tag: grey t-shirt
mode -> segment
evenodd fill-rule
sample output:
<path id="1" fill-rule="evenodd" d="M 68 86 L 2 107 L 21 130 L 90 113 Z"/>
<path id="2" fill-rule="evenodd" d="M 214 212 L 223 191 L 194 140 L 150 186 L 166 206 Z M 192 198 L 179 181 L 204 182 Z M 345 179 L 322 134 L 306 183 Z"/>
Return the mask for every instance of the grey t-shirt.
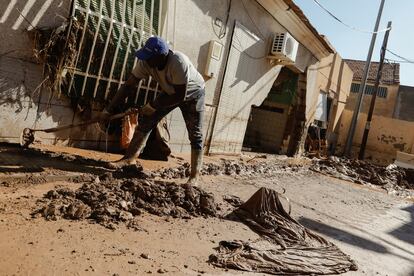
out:
<path id="1" fill-rule="evenodd" d="M 132 71 L 132 74 L 139 79 L 145 79 L 151 76 L 162 87 L 162 91 L 170 95 L 175 94 L 175 91 L 173 85 L 180 85 L 187 84 L 186 99 L 192 99 L 197 97 L 202 92 L 205 87 L 205 83 L 203 78 L 200 73 L 199 73 L 186 55 L 177 51 L 171 51 L 164 69 L 160 70 L 149 67 L 145 61 L 139 60 L 138 61 Z"/>

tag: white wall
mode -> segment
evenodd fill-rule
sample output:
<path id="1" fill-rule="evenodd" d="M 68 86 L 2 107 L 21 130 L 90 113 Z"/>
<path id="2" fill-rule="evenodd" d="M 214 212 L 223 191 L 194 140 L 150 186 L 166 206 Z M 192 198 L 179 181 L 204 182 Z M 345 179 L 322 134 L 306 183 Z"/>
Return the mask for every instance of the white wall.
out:
<path id="1" fill-rule="evenodd" d="M 229 136 L 229 140 L 237 140 L 238 147 L 223 148 L 219 145 L 215 151 L 240 151 L 248 116 L 252 104 L 260 104 L 269 92 L 271 85 L 278 75 L 280 68 L 276 70 L 265 57 L 269 48 L 270 39 L 274 32 L 283 32 L 287 30 L 280 24 L 259 4 L 255 0 L 243 1 L 233 0 L 225 33 L 221 39 L 217 35 L 221 30 L 213 24 L 218 19 L 225 23 L 229 1 L 213 0 L 181 0 L 175 1 L 175 34 L 172 28 L 166 32 L 167 39 L 173 41 L 174 49 L 179 50 L 188 55 L 199 71 L 203 73 L 207 58 L 209 40 L 217 40 L 225 46 L 217 78 L 206 79 L 206 111 L 204 123 L 207 143 L 210 137 L 223 130 L 221 126 L 213 128 L 212 121 L 220 122 L 223 118 L 219 116 L 215 118 L 218 104 L 222 104 L 222 100 L 219 102 L 222 85 L 225 76 L 226 62 L 229 54 L 234 25 L 236 20 L 261 39 L 264 45 L 259 52 L 253 51 L 257 57 L 262 56 L 255 62 L 262 63 L 262 80 L 258 78 L 250 81 L 251 85 L 255 85 L 248 94 L 241 95 L 243 110 L 234 110 L 226 115 L 244 114 L 241 119 L 243 127 L 234 127 L 235 134 Z M 178 111 L 169 116 L 171 123 L 172 142 L 177 150 L 189 150 L 189 146 L 185 128 L 181 115 Z M 306 48 L 301 47 L 302 57 L 298 62 L 307 66 L 310 61 L 314 62 L 312 55 Z M 234 64 L 228 66 L 249 66 L 245 63 L 238 64 L 237 59 Z M 170 18 L 174 18 L 173 9 L 169 9 Z M 244 49 L 247 54 L 251 54 L 248 49 Z M 255 100 L 250 99 L 254 94 Z M 220 141 L 226 140 L 221 137 Z"/>

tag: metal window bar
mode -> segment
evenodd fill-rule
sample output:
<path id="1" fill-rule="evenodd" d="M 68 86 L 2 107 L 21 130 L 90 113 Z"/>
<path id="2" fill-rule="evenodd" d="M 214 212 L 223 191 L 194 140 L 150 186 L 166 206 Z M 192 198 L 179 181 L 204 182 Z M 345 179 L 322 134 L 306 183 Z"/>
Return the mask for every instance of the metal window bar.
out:
<path id="1" fill-rule="evenodd" d="M 100 27 L 102 20 L 102 16 L 99 16 L 98 21 L 97 27 L 96 28 L 92 45 L 88 60 L 87 64 L 86 71 L 85 71 L 87 75 L 83 80 L 82 88 L 81 91 L 81 95 L 83 96 L 85 92 L 85 89 L 88 78 L 88 75 L 91 63 L 95 49 L 96 42 L 99 34 Z M 100 14 L 102 14 L 103 6 L 104 1 L 100 1 Z"/>
<path id="2" fill-rule="evenodd" d="M 158 28 L 157 33 L 158 35 L 162 35 L 161 30 L 162 23 L 161 18 L 162 20 L 162 15 L 163 9 L 162 11 L 163 5 L 162 7 L 163 0 L 161 0 L 159 1 L 158 16 Z"/>
<path id="3" fill-rule="evenodd" d="M 150 19 L 149 30 L 150 35 L 154 34 L 153 33 L 153 22 L 154 6 L 154 2 L 156 1 L 151 1 Z"/>
<path id="4" fill-rule="evenodd" d="M 145 20 L 144 20 L 146 0 L 143 0 L 142 5 L 142 11 L 141 24 L 140 39 L 138 45 L 141 45 L 142 43 L 143 36 L 144 32 L 144 24 Z M 129 44 L 126 51 L 123 64 L 120 78 L 121 80 L 124 78 L 125 70 L 131 45 L 132 44 Z M 135 33 L 131 32 L 130 42 L 132 43 L 132 39 L 134 34 Z M 135 58 L 134 61 L 134 65 L 135 67 L 136 62 Z M 118 88 L 118 90 L 120 86 L 119 84 Z M 135 13 L 133 16 L 135 17 Z"/>
<path id="5" fill-rule="evenodd" d="M 115 1 L 111 1 L 111 14 L 109 30 L 108 30 L 106 39 L 104 49 L 101 60 L 98 73 L 97 75 L 98 77 L 96 80 L 93 93 L 93 98 L 97 97 L 96 96 L 101 77 L 102 71 L 103 66 L 106 59 L 106 55 L 109 43 L 110 40 L 112 36 L 114 20 L 115 6 Z"/>
<path id="6" fill-rule="evenodd" d="M 377 95 L 378 97 L 385 98 L 387 97 L 387 87 L 382 87 L 382 86 L 378 88 Z M 367 85 L 365 90 L 364 94 L 369 95 L 373 95 L 374 91 L 374 86 L 370 85 Z M 356 83 L 352 83 L 351 86 L 351 92 L 356 93 L 359 91 L 360 84 Z"/>
<path id="7" fill-rule="evenodd" d="M 146 0 L 143 0 L 142 8 L 141 27 L 141 34 L 138 46 L 140 46 L 143 44 L 145 31 L 144 30 L 146 9 Z M 144 104 L 147 103 L 147 99 L 148 91 L 151 81 L 151 76 L 148 80 L 146 90 L 145 88 L 145 93 Z M 136 99 L 138 102 L 139 94 L 140 94 L 142 90 L 141 89 L 146 87 L 138 87 L 136 91 Z M 134 68 L 137 62 L 137 59 L 134 59 L 134 63 L 133 66 Z M 149 23 L 152 25 L 152 22 Z M 137 102 L 134 103 L 137 104 Z"/>
<path id="8" fill-rule="evenodd" d="M 87 24 L 89 19 L 89 13 L 87 12 L 85 17 L 84 18 L 85 21 L 83 26 L 82 35 L 80 41 L 79 48 L 77 52 L 76 61 L 75 59 L 75 64 L 71 65 L 75 68 L 77 68 L 79 60 L 80 52 L 81 54 L 82 47 L 84 47 L 83 43 L 86 31 Z M 69 87 L 68 86 L 69 92 L 68 90 L 69 94 L 72 88 L 75 76 L 75 70 L 72 70 Z M 73 8 L 73 12 L 72 16 L 75 16 L 76 9 L 79 7 L 75 4 L 75 7 Z M 91 0 L 88 0 L 87 9 L 89 10 L 91 2 Z"/>
<path id="9" fill-rule="evenodd" d="M 147 0 L 127 2 L 128 0 L 123 0 L 122 6 L 116 4 L 121 1 L 107 0 L 74 0 L 73 16 L 83 16 L 85 21 L 79 45 L 78 53 L 74 63 L 69 66 L 68 70 L 70 74 L 69 87 L 69 92 L 73 89 L 78 96 L 79 94 L 75 91 L 81 87 L 80 95 L 85 96 L 87 88 L 94 92 L 87 95 L 97 99 L 100 94 L 100 99 L 107 100 L 112 87 L 111 83 L 116 83 L 119 88 L 123 81 L 127 72 L 127 67 L 131 71 L 131 63 L 130 59 L 131 47 L 139 47 L 145 39 L 155 34 L 161 35 L 163 7 L 162 0 Z M 138 102 L 139 94 L 145 92 L 145 101 L 147 101 L 151 92 L 155 98 L 158 91 L 159 85 L 152 86 L 152 78 L 148 82 L 142 81 L 138 86 L 135 97 L 135 104 Z M 109 50 L 109 46 L 112 37 L 118 36 L 115 50 Z M 87 43 L 92 39 L 86 38 L 89 30 L 93 36 L 92 46 L 88 49 Z M 120 55 L 120 50 L 125 40 L 128 44 L 125 50 L 125 56 Z M 132 3 L 132 18 L 127 19 L 125 15 L 131 11 L 131 6 L 127 6 L 127 3 Z M 112 57 L 112 62 L 110 68 L 106 69 L 105 65 Z M 117 65 L 119 58 L 123 58 L 122 67 Z M 142 5 L 141 14 L 137 9 L 137 5 Z M 120 76 L 114 73 L 119 66 Z M 89 53 L 82 56 L 85 50 L 91 49 Z M 138 25 L 138 21 L 140 15 L 142 24 Z M 129 36 L 124 34 L 128 31 L 130 31 Z M 95 58 L 99 51 L 100 56 Z M 116 14 L 114 8 L 118 8 Z M 101 59 L 98 65 L 96 61 Z M 134 66 L 137 61 L 134 59 Z M 76 79 L 76 76 L 83 77 Z M 111 11 L 109 15 L 109 5 Z M 102 48 L 103 41 L 105 44 Z M 107 54 L 111 54 L 110 58 Z M 107 35 L 105 39 L 105 32 Z M 101 53 L 103 47 L 103 53 Z"/>
<path id="10" fill-rule="evenodd" d="M 108 81 L 105 90 L 104 100 L 108 100 L 107 99 L 109 93 L 110 87 L 112 81 L 110 80 L 112 79 L 116 63 L 120 46 L 123 39 L 124 31 L 127 27 L 125 23 L 126 4 L 126 0 L 124 0 L 123 4 L 124 10 L 123 8 L 122 19 L 122 26 L 120 29 L 120 34 L 118 39 L 117 44 L 112 62 L 112 63 L 109 76 L 110 81 Z M 133 13 L 131 14 L 135 15 L 136 3 L 136 1 L 133 1 Z M 134 26 L 135 18 L 133 15 L 132 20 L 132 27 Z M 131 29 L 131 34 L 133 34 L 133 29 L 135 28 Z"/>
<path id="11" fill-rule="evenodd" d="M 125 56 L 123 62 L 120 77 L 121 82 L 123 78 L 124 77 L 125 69 L 128 58 L 129 53 L 131 46 L 134 34 L 135 29 L 136 31 L 135 24 L 135 12 L 136 7 L 134 5 L 133 12 L 133 21 L 131 32 L 129 37 L 128 44 L 126 48 Z M 144 13 L 145 0 L 144 0 L 142 6 L 142 7 Z M 142 15 L 142 20 L 141 24 L 143 24 L 144 19 Z M 118 89 L 120 88 L 120 84 L 118 84 Z M 142 30 L 141 32 L 141 37 L 142 35 Z M 134 3 L 135 5 L 135 0 Z"/>

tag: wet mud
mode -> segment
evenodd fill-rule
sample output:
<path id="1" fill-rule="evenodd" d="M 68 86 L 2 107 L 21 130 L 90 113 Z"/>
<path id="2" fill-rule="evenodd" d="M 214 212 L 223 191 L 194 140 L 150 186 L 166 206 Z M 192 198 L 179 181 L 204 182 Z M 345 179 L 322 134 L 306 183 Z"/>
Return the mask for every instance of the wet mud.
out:
<path id="1" fill-rule="evenodd" d="M 38 201 L 39 208 L 31 215 L 35 217 L 42 216 L 49 220 L 66 219 L 79 220 L 88 219 L 111 229 L 115 229 L 122 223 L 131 228 L 139 230 L 136 218 L 145 212 L 159 216 L 167 216 L 175 218 L 189 218 L 198 216 L 211 217 L 217 216 L 217 205 L 212 195 L 199 188 L 188 185 L 181 185 L 148 179 L 115 179 L 112 174 L 108 173 L 84 184 L 78 189 L 74 191 L 66 188 L 57 188 L 46 193 L 43 199 Z"/>

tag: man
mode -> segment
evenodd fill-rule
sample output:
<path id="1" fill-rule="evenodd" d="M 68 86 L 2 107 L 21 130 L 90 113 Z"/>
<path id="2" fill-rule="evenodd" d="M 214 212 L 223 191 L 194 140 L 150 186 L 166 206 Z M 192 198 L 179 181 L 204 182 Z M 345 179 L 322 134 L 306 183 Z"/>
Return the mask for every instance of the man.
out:
<path id="1" fill-rule="evenodd" d="M 204 109 L 205 84 L 203 78 L 193 65 L 187 56 L 177 51 L 170 50 L 167 43 L 159 37 L 151 37 L 146 42 L 143 48 L 139 49 L 135 54 L 138 59 L 136 66 L 132 70 L 131 75 L 128 79 L 117 92 L 107 108 L 103 112 L 103 117 L 108 117 L 116 106 L 123 102 L 128 95 L 136 91 L 136 87 L 141 79 L 145 79 L 150 76 L 157 81 L 162 90 L 154 101 L 148 103 L 140 110 L 143 116 L 135 130 L 134 135 L 126 152 L 123 158 L 115 162 L 108 163 L 110 167 L 117 168 L 129 164 L 134 164 L 139 154 L 144 148 L 149 135 L 152 129 L 157 125 L 159 121 L 175 108 L 180 108 L 186 124 L 191 145 L 191 168 L 190 177 L 187 183 L 195 185 L 199 177 L 202 165 L 203 151 L 203 140 L 202 125 Z"/>

